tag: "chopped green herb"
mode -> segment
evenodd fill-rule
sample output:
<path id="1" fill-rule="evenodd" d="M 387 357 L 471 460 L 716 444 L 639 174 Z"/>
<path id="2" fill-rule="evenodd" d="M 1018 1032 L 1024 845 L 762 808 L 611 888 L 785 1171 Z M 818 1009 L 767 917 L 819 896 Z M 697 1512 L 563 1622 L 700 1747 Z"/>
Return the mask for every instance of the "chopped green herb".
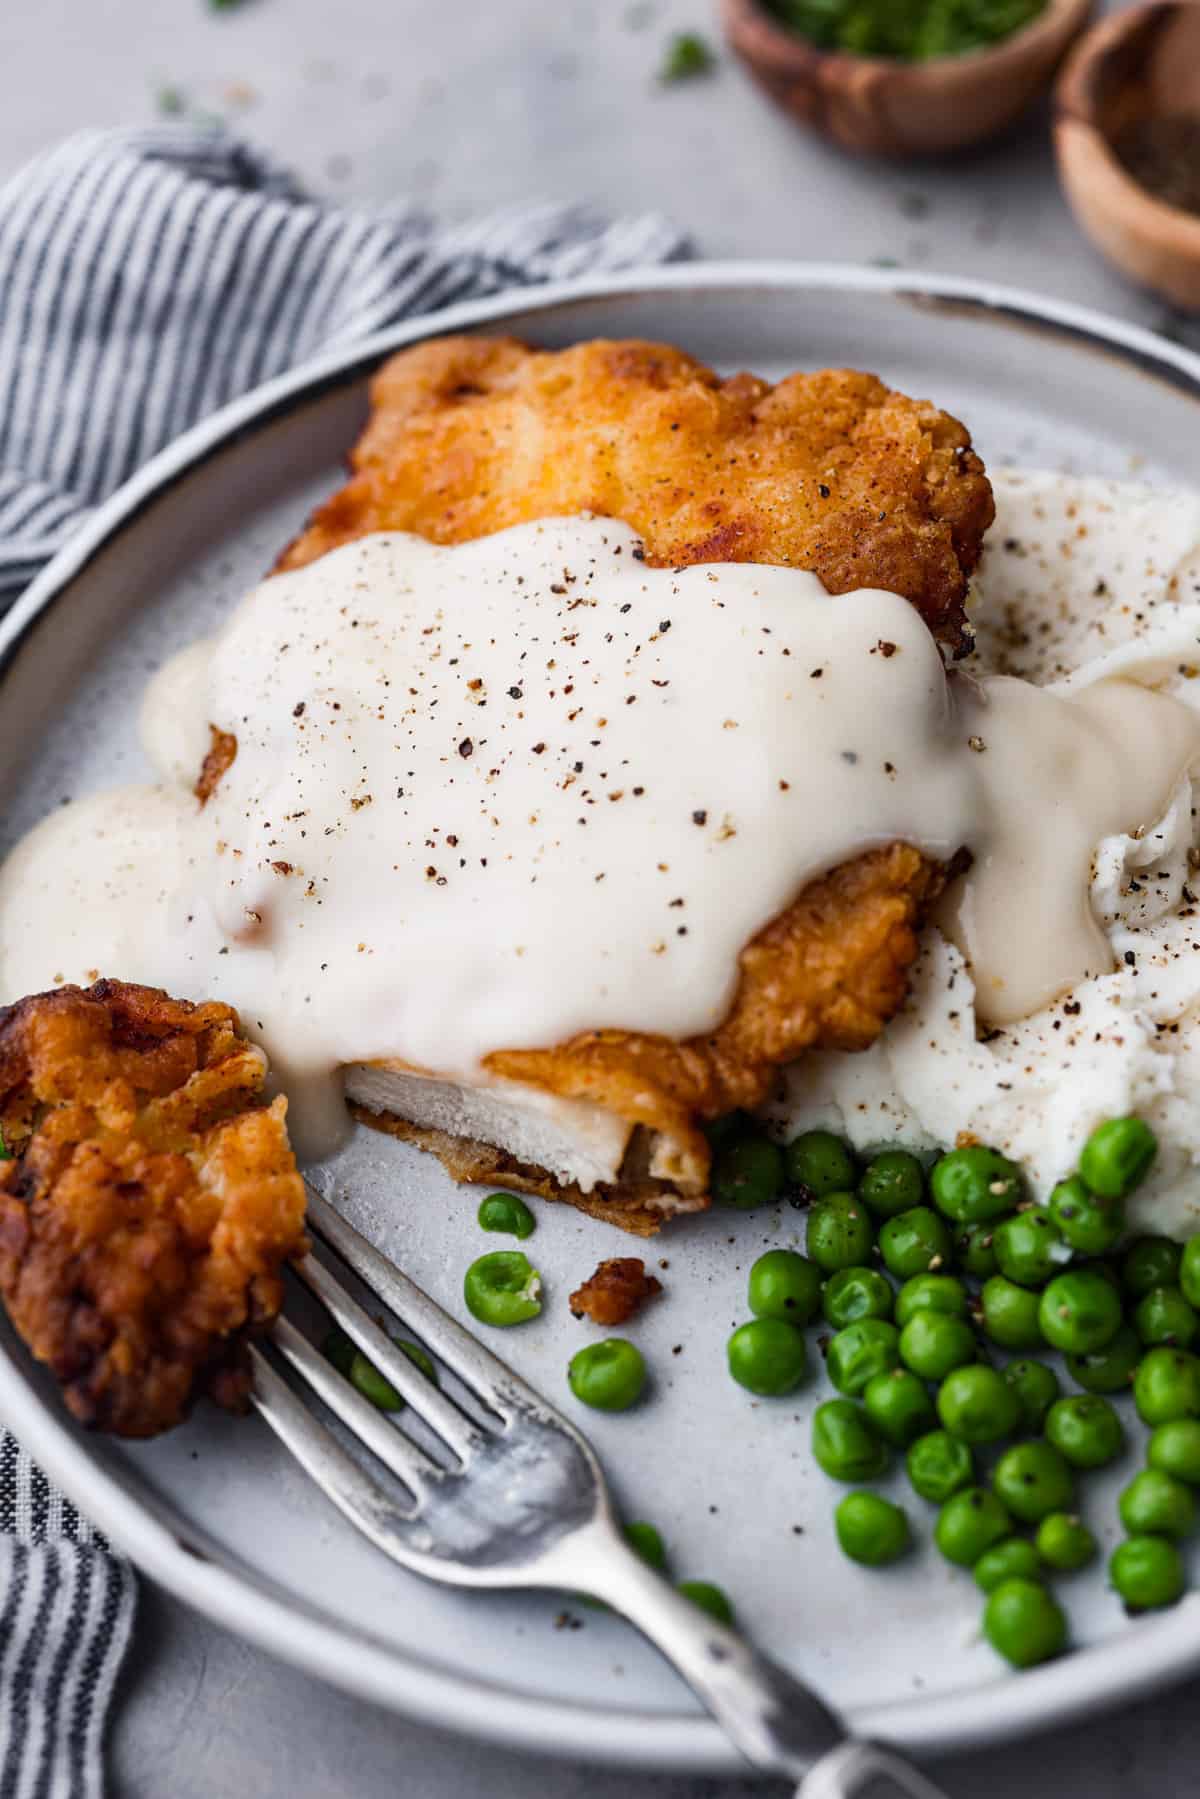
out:
<path id="1" fill-rule="evenodd" d="M 715 55 L 706 40 L 697 33 L 681 33 L 674 36 L 668 45 L 659 77 L 662 83 L 672 83 L 711 73 L 716 63 Z"/>
<path id="2" fill-rule="evenodd" d="M 4 1160 L 13 1159 L 13 1153 L 7 1145 L 4 1135 L 2 1126 L 0 1126 L 0 1160 Z"/>
<path id="3" fill-rule="evenodd" d="M 179 116 L 186 110 L 187 102 L 185 94 L 179 87 L 167 84 L 159 88 L 156 95 L 157 110 L 165 116 Z"/>
<path id="4" fill-rule="evenodd" d="M 1002 41 L 1030 23 L 1044 11 L 1048 0 L 766 0 L 769 9 L 782 24 L 821 48 L 874 57 L 910 61 L 919 61 L 981 49 Z"/>

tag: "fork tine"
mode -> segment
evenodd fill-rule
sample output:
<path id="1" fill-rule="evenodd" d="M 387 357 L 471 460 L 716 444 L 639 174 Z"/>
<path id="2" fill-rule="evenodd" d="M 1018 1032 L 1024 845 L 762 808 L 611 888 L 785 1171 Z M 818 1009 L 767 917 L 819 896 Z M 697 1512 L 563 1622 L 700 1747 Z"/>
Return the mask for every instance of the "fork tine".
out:
<path id="1" fill-rule="evenodd" d="M 394 1554 L 405 1524 L 410 1522 L 416 1508 L 400 1505 L 372 1480 L 287 1385 L 258 1346 L 250 1344 L 249 1353 L 253 1377 L 252 1400 L 260 1415 L 322 1491 L 385 1553 Z"/>
<path id="2" fill-rule="evenodd" d="M 472 1421 L 425 1376 L 375 1323 L 320 1262 L 310 1254 L 294 1265 L 294 1271 L 328 1310 L 333 1318 L 465 1465 L 481 1441 L 481 1428 Z"/>
<path id="3" fill-rule="evenodd" d="M 285 1316 L 277 1318 L 271 1337 L 280 1353 L 333 1412 L 420 1500 L 430 1482 L 442 1479 L 444 1472 L 424 1452 L 341 1377 L 328 1361 Z"/>
<path id="4" fill-rule="evenodd" d="M 309 1224 L 371 1289 L 446 1362 L 449 1368 L 492 1409 L 505 1419 L 512 1416 L 511 1396 L 517 1395 L 544 1411 L 546 1402 L 530 1390 L 501 1359 L 490 1352 L 330 1206 L 307 1182 Z"/>

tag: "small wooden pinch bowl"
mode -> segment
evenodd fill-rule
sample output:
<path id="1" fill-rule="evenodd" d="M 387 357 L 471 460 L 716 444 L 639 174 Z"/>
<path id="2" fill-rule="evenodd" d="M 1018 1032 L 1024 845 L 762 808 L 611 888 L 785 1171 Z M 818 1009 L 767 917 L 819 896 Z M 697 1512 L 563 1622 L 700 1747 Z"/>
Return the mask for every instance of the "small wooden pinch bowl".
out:
<path id="1" fill-rule="evenodd" d="M 1200 3 L 1151 4 L 1124 11 L 1094 28 L 1081 41 L 1061 73 L 1056 92 L 1055 144 L 1062 183 L 1079 224 L 1099 249 L 1126 274 L 1181 309 L 1200 310 L 1200 215 L 1164 202 L 1136 180 L 1119 159 L 1113 145 L 1125 131 L 1156 118 L 1187 115 L 1200 120 Z"/>
<path id="2" fill-rule="evenodd" d="M 916 63 L 866 57 L 816 48 L 778 21 L 760 0 L 721 0 L 724 29 L 728 42 L 766 94 L 795 120 L 851 151 L 894 157 L 946 154 L 984 140 L 1006 128 L 1049 83 L 1068 49 L 1090 20 L 1094 0 L 1050 0 L 1040 17 L 991 48 Z"/>

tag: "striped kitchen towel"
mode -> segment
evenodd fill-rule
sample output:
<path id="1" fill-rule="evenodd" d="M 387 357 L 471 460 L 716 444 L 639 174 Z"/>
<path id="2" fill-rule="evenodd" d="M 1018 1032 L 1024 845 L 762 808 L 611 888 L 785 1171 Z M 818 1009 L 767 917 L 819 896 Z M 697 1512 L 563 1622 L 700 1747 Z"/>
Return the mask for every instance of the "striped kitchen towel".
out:
<path id="1" fill-rule="evenodd" d="M 406 317 L 499 290 L 667 260 L 686 253 L 680 234 L 651 214 L 608 221 L 580 207 L 544 204 L 445 229 L 409 211 L 354 212 L 311 200 L 270 159 L 218 129 L 166 124 L 151 129 L 83 133 L 44 155 L 0 187 L 0 606 L 10 601 L 113 489 L 182 430 L 244 391 L 326 349 L 351 343 Z M 106 1714 L 133 1620 L 133 1577 L 7 1434 L 0 1431 L 0 1799 L 92 1799 L 103 1791 L 101 1746 Z"/>
<path id="2" fill-rule="evenodd" d="M 109 1553 L 103 1539 L 47 1479 L 8 1432 L 0 1434 L 0 1794 L 5 1799 L 99 1799 L 103 1789 L 103 1735 L 112 1694 L 133 1623 L 136 1590 L 128 1565 Z"/>
<path id="3" fill-rule="evenodd" d="M 686 253 L 681 235 L 654 214 L 607 220 L 579 206 L 545 205 L 519 208 L 449 229 L 411 212 L 352 212 L 307 199 L 273 161 L 215 128 L 164 125 L 146 129 L 82 133 L 33 162 L 0 189 L 0 599 L 13 597 L 97 504 L 157 450 L 221 404 L 322 351 L 352 342 L 410 316 L 500 290 L 668 260 Z"/>

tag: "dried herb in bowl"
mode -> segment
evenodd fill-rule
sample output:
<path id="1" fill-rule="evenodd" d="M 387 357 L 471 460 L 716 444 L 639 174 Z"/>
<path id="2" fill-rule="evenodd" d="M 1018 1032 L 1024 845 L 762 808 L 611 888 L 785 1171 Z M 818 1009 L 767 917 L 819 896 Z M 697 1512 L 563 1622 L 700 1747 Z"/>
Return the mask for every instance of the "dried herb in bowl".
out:
<path id="1" fill-rule="evenodd" d="M 1016 33 L 1043 13 L 1048 0 L 764 0 L 769 10 L 784 26 L 821 48 L 839 50 L 859 55 L 907 61 L 923 61 L 989 47 Z"/>

